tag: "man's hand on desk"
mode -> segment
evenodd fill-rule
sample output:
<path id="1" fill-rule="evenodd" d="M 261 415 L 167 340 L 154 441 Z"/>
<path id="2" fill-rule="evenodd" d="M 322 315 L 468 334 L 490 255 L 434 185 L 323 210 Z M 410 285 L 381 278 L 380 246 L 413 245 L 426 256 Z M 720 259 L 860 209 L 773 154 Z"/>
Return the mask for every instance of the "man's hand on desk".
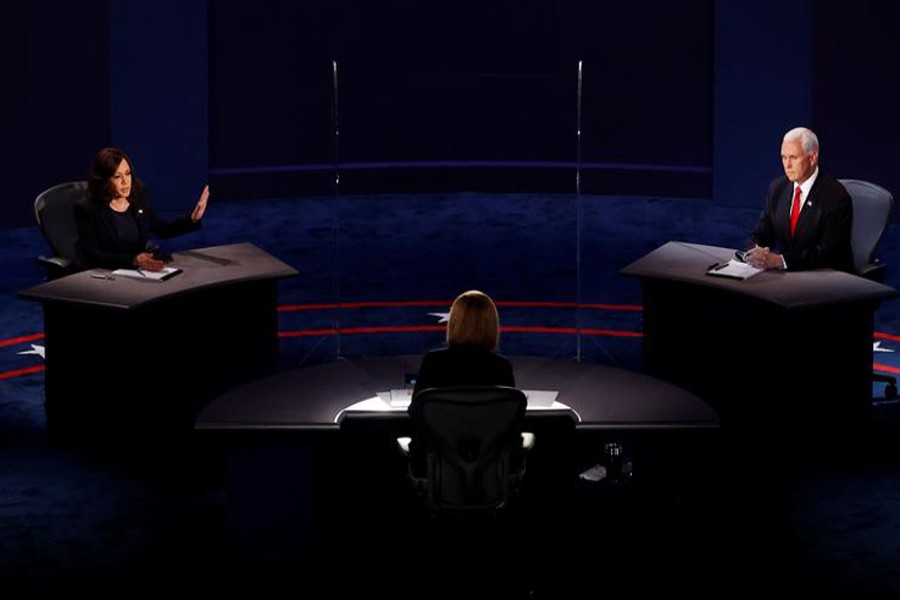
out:
<path id="1" fill-rule="evenodd" d="M 781 255 L 775 252 L 770 251 L 767 247 L 762 247 L 756 246 L 745 253 L 745 261 L 756 268 L 765 269 L 784 269 L 785 265 Z"/>

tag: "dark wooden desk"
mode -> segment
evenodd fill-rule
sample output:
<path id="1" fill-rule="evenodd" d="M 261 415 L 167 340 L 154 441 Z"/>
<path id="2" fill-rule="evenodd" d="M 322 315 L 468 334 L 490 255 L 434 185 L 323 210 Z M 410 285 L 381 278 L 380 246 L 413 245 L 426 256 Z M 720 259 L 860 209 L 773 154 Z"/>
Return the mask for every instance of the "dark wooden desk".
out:
<path id="1" fill-rule="evenodd" d="M 734 256 L 732 249 L 671 241 L 622 269 L 621 274 L 640 278 L 643 290 L 644 371 L 695 393 L 717 409 L 724 420 L 758 417 L 773 424 L 839 418 L 859 414 L 871 399 L 873 313 L 881 301 L 898 296 L 896 289 L 833 269 L 798 272 L 771 270 L 742 281 L 709 276 L 705 272 L 713 262 L 726 262 Z"/>
<path id="2" fill-rule="evenodd" d="M 277 280 L 297 274 L 296 270 L 251 244 L 234 244 L 175 253 L 173 264 L 184 272 L 164 282 L 125 278 L 99 279 L 91 276 L 105 271 L 86 271 L 38 285 L 21 292 L 20 296 L 43 303 L 46 354 L 45 401 L 48 423 L 53 428 L 119 429 L 126 434 L 136 428 L 165 426 L 180 422 L 188 431 L 200 407 L 229 388 L 277 371 Z"/>
<path id="3" fill-rule="evenodd" d="M 340 424 L 334 419 L 343 408 L 387 390 L 403 388 L 406 374 L 417 372 L 422 356 L 399 356 L 352 361 L 346 360 L 283 373 L 233 389 L 209 404 L 197 418 L 196 428 L 206 430 L 235 431 L 338 431 Z M 558 401 L 572 408 L 573 412 L 563 411 L 579 430 L 699 428 L 718 427 L 718 417 L 712 409 L 694 395 L 658 379 L 602 365 L 541 357 L 511 357 L 518 387 L 524 389 L 559 391 Z M 386 417 L 406 421 L 406 411 L 365 415 L 371 418 Z M 529 411 L 531 417 L 540 417 L 540 413 Z M 546 416 L 550 413 L 561 414 L 554 411 L 539 411 Z"/>
<path id="4" fill-rule="evenodd" d="M 409 433 L 407 412 L 345 413 L 340 422 L 335 419 L 342 409 L 386 390 L 404 388 L 405 376 L 418 370 L 421 356 L 399 356 L 352 361 L 346 360 L 274 375 L 229 391 L 207 405 L 197 419 L 196 428 L 224 446 L 227 465 L 230 534 L 233 547 L 252 556 L 269 554 L 287 556 L 316 549 L 342 531 L 356 533 L 362 522 L 402 520 L 408 488 L 405 460 L 395 446 L 394 437 Z M 536 434 L 536 446 L 528 453 L 527 497 L 534 502 L 558 503 L 557 497 L 572 493 L 579 471 L 597 463 L 607 441 L 614 440 L 633 452 L 648 438 L 669 457 L 702 456 L 686 448 L 698 443 L 703 447 L 718 430 L 719 420 L 715 412 L 696 396 L 663 381 L 635 373 L 595 364 L 539 357 L 510 357 L 519 389 L 559 391 L 557 400 L 573 410 L 527 411 L 526 428 Z M 637 459 L 642 480 L 651 476 L 653 459 Z M 642 453 L 652 451 L 650 446 L 640 446 Z"/>

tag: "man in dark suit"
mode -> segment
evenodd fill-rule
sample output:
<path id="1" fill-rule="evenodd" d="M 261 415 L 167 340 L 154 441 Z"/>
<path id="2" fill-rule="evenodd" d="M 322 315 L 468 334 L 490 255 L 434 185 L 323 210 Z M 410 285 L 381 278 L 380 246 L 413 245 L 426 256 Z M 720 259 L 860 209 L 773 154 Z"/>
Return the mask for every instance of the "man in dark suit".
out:
<path id="1" fill-rule="evenodd" d="M 785 133 L 781 148 L 781 157 L 785 175 L 773 181 L 769 187 L 764 208 L 750 239 L 756 245 L 747 254 L 747 261 L 754 266 L 767 269 L 804 270 L 818 268 L 830 268 L 853 272 L 853 261 L 851 248 L 852 200 L 845 188 L 836 180 L 822 173 L 819 168 L 819 147 L 816 135 L 810 129 L 799 127 Z"/>

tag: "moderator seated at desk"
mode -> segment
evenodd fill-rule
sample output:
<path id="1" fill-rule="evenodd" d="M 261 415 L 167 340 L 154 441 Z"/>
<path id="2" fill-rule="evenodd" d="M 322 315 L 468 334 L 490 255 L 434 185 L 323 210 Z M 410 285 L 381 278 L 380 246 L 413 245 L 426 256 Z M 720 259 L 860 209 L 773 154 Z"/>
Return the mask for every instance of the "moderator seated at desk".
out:
<path id="1" fill-rule="evenodd" d="M 402 388 L 408 374 L 415 373 L 421 361 L 421 356 L 401 356 L 352 361 L 346 360 L 283 373 L 241 386 L 224 394 L 209 404 L 196 421 L 196 428 L 206 430 L 337 430 L 340 424 L 335 418 L 344 408 L 388 390 Z M 566 411 L 579 430 L 606 429 L 633 429 L 706 428 L 718 426 L 718 418 L 715 412 L 697 397 L 666 382 L 643 375 L 606 366 L 569 360 L 535 357 L 510 357 L 519 389 L 557 391 L 557 401 L 571 408 L 574 412 Z M 370 415 L 376 418 L 384 413 Z"/>
<path id="2" fill-rule="evenodd" d="M 417 372 L 422 356 L 401 356 L 337 362 L 286 372 L 235 388 L 212 401 L 197 419 L 195 427 L 221 441 L 226 451 L 231 539 L 249 554 L 315 548 L 316 535 L 331 539 L 333 522 L 349 518 L 344 511 L 360 493 L 396 494 L 404 489 L 405 460 L 393 442 L 396 435 L 408 435 L 408 418 L 405 410 L 336 416 L 346 407 L 391 389 L 403 389 L 408 375 Z M 686 445 L 708 442 L 707 432 L 718 432 L 719 420 L 715 412 L 696 396 L 658 379 L 610 367 L 562 359 L 513 356 L 511 360 L 519 389 L 557 391 L 557 401 L 573 409 L 527 411 L 525 427 L 536 434 L 536 443 L 528 458 L 528 484 L 535 497 L 551 502 L 574 487 L 578 471 L 597 462 L 596 450 L 608 438 L 627 441 L 648 438 L 663 445 L 667 456 L 695 455 L 684 451 Z"/>

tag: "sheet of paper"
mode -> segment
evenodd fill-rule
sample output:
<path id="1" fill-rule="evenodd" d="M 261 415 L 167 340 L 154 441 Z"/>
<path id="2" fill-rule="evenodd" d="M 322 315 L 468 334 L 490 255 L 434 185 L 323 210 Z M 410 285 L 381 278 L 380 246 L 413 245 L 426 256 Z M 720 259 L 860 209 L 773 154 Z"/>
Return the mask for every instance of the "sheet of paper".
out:
<path id="1" fill-rule="evenodd" d="M 763 269 L 756 268 L 747 263 L 741 262 L 735 259 L 732 259 L 724 265 L 713 267 L 707 271 L 707 274 L 714 276 L 727 277 L 739 279 L 743 280 L 753 276 L 763 271 Z"/>
<path id="2" fill-rule="evenodd" d="M 150 271 L 142 269 L 117 269 L 112 272 L 112 276 L 118 276 L 157 281 L 161 281 L 169 278 L 181 272 L 181 269 L 173 267 L 165 267 L 159 271 Z"/>

